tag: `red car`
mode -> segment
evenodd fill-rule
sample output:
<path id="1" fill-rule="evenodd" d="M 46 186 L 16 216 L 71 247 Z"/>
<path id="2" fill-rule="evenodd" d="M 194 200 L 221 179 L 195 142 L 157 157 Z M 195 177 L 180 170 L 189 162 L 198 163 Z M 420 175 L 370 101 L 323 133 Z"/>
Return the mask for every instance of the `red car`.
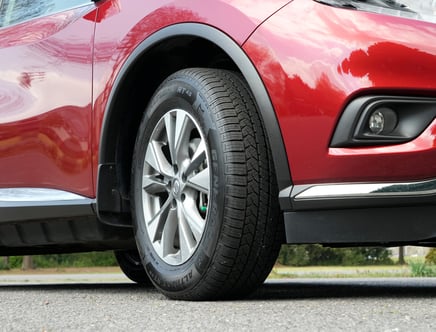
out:
<path id="1" fill-rule="evenodd" d="M 272 269 L 281 243 L 319 243 L 332 246 L 377 245 L 436 245 L 436 17 L 435 0 L 387 0 L 177 0 L 169 1 L 87 0 L 0 0 L 0 255 L 20 255 L 102 250 L 115 250 L 120 266 L 133 281 L 152 283 L 170 298 L 193 300 L 241 297 L 261 284 Z"/>

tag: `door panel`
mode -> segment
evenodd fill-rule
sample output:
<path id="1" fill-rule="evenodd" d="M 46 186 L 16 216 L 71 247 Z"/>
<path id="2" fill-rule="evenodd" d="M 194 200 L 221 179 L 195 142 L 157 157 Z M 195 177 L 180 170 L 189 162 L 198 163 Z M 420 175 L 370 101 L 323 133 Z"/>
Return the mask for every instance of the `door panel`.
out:
<path id="1" fill-rule="evenodd" d="M 0 93 L 0 187 L 35 187 L 56 188 L 88 196 L 94 196 L 91 173 L 92 167 L 90 132 L 91 128 L 92 70 L 92 50 L 94 26 L 93 14 L 96 10 L 93 3 L 65 10 L 57 5 L 66 2 L 58 0 L 30 1 L 3 0 L 0 23 Z M 27 5 L 37 11 L 30 15 L 13 15 L 15 11 L 22 10 Z M 71 1 L 69 6 L 76 5 L 81 1 Z M 9 1 L 9 9 L 4 7 Z"/>

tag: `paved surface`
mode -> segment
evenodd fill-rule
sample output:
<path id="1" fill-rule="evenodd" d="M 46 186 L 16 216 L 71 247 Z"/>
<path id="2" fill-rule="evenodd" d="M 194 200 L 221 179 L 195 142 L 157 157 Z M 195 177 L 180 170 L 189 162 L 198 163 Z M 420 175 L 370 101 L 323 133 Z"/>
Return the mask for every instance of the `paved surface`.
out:
<path id="1" fill-rule="evenodd" d="M 436 278 L 420 279 L 407 278 L 399 279 L 300 279 L 269 281 L 248 299 L 228 302 L 185 302 L 169 300 L 152 289 L 144 289 L 126 281 L 108 283 L 109 279 L 94 275 L 87 279 L 82 276 L 68 276 L 67 281 L 51 281 L 47 284 L 39 284 L 34 280 L 30 285 L 28 280 L 19 285 L 6 284 L 4 279 L 0 281 L 0 331 L 185 331 L 436 331 Z M 74 284 L 69 283 L 72 278 L 80 278 Z"/>
<path id="2" fill-rule="evenodd" d="M 79 273 L 75 274 L 65 273 L 58 273 L 56 274 L 6 274 L 0 275 L 0 286 L 15 285 L 33 285 L 56 284 L 92 284 L 99 283 L 97 284 L 118 283 L 132 283 L 124 274 L 120 273 Z"/>

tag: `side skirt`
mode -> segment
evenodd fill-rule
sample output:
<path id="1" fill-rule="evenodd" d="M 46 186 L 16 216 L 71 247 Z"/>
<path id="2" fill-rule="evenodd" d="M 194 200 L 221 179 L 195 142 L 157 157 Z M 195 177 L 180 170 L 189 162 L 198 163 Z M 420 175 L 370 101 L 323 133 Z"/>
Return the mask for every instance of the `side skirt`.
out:
<path id="1" fill-rule="evenodd" d="M 122 228 L 106 225 L 99 221 L 95 212 L 95 200 L 70 193 L 57 190 L 36 188 L 0 189 L 0 255 L 40 254 L 103 250 L 130 249 L 135 247 L 132 228 Z"/>

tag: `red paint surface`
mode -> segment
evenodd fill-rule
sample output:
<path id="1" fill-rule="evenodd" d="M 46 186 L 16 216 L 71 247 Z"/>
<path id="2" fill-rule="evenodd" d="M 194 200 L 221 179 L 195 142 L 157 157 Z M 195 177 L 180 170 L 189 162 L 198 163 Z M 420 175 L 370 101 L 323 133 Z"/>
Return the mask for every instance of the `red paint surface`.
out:
<path id="1" fill-rule="evenodd" d="M 242 43 L 256 27 L 261 22 L 271 13 L 286 3 L 286 0 L 268 1 L 200 1 L 146 1 L 106 0 L 98 3 L 98 11 L 92 4 L 88 7 L 34 19 L 17 25 L 0 29 L 0 187 L 38 187 L 55 188 L 95 197 L 100 131 L 107 100 L 118 73 L 125 60 L 138 44 L 154 32 L 168 25 L 188 21 L 215 25 L 232 36 L 237 41 Z M 97 38 L 94 45 L 94 31 Z"/>
<path id="2" fill-rule="evenodd" d="M 31 20 L 15 26 L 0 29 L 0 187 L 43 187 L 60 189 L 94 197 L 102 123 L 114 82 L 127 58 L 141 42 L 159 29 L 182 22 L 196 22 L 213 26 L 227 34 L 242 46 L 257 68 L 269 93 L 279 121 L 285 143 L 293 179 L 296 184 L 329 182 L 426 179 L 436 176 L 435 122 L 415 141 L 390 147 L 342 149 L 329 149 L 329 143 L 343 107 L 355 96 L 378 93 L 405 95 L 436 96 L 436 28 L 434 24 L 349 10 L 335 9 L 312 1 L 296 0 L 261 24 L 288 1 L 241 0 L 211 1 L 188 0 L 176 1 L 143 1 L 107 0 L 88 7 Z"/>

